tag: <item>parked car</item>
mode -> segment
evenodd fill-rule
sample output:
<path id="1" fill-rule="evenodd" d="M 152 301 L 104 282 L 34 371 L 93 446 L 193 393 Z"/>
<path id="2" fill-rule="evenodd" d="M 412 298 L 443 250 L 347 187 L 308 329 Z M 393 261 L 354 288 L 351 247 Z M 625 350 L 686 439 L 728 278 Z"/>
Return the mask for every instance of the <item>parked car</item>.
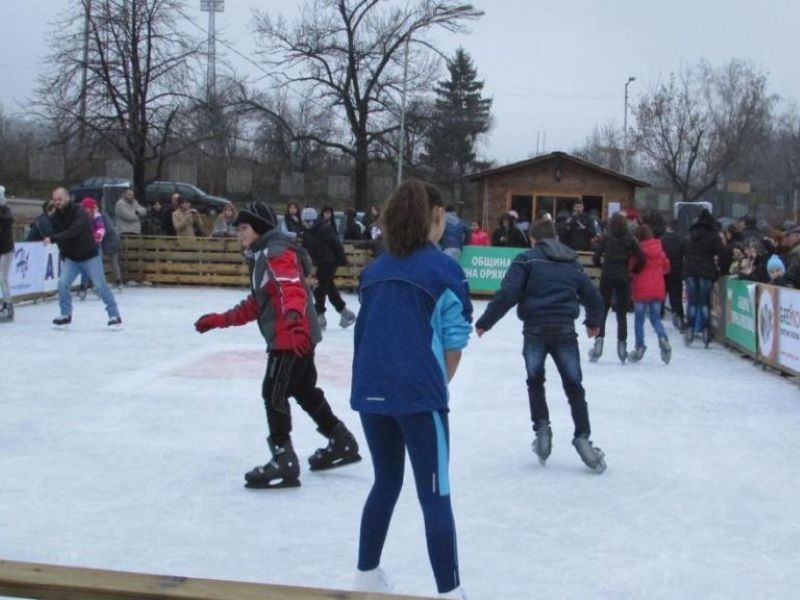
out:
<path id="1" fill-rule="evenodd" d="M 74 202 L 78 203 L 86 197 L 90 196 L 99 201 L 102 199 L 104 186 L 111 185 L 125 186 L 130 185 L 130 180 L 122 177 L 94 176 L 86 179 L 81 182 L 70 187 L 69 191 L 73 198 Z"/>
<path id="2" fill-rule="evenodd" d="M 230 204 L 229 200 L 219 197 L 209 195 L 202 190 L 191 184 L 181 182 L 165 181 L 155 181 L 147 184 L 144 202 L 140 201 L 144 206 L 150 206 L 157 200 L 167 207 L 170 203 L 172 194 L 176 192 L 190 201 L 191 207 L 202 213 L 211 216 L 215 216 L 222 212 L 225 205 Z"/>

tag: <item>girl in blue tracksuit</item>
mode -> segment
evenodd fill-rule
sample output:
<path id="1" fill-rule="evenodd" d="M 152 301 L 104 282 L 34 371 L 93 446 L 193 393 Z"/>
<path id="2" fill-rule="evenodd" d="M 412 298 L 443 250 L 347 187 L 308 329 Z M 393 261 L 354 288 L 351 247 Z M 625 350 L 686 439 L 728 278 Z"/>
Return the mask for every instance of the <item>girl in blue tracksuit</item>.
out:
<path id="1" fill-rule="evenodd" d="M 361 306 L 355 326 L 351 405 L 359 413 L 374 466 L 375 480 L 362 513 L 356 590 L 386 592 L 385 575 L 378 565 L 392 514 L 402 486 L 407 448 L 424 517 L 428 552 L 439 592 L 461 598 L 454 519 L 451 506 L 448 470 L 449 442 L 447 384 L 454 374 L 471 331 L 472 308 L 464 272 L 456 262 L 436 248 L 446 223 L 441 197 L 437 189 L 414 179 L 402 183 L 390 198 L 383 215 L 386 250 L 362 272 L 359 290 Z"/>

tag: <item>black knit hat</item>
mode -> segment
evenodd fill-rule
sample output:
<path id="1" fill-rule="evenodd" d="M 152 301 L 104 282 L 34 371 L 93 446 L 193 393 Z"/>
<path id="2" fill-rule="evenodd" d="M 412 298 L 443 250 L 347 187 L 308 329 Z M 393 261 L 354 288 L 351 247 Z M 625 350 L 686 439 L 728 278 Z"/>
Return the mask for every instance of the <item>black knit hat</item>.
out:
<path id="1" fill-rule="evenodd" d="M 274 228 L 277 223 L 277 218 L 273 209 L 269 206 L 261 202 L 255 201 L 247 204 L 245 208 L 240 211 L 234 222 L 237 226 L 241 223 L 246 223 L 250 225 L 256 233 L 261 235 Z"/>

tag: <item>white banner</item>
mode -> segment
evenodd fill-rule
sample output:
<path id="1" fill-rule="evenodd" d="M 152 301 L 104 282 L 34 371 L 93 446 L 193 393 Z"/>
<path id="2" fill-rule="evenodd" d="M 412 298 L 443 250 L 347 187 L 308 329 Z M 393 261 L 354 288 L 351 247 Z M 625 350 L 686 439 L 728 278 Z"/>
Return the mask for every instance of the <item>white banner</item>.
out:
<path id="1" fill-rule="evenodd" d="M 56 291 L 61 268 L 57 246 L 53 244 L 46 246 L 41 242 L 16 242 L 14 248 L 10 277 L 12 297 Z"/>
<path id="2" fill-rule="evenodd" d="M 778 313 L 777 317 L 779 338 L 779 364 L 796 372 L 800 372 L 800 291 L 781 286 L 778 297 Z"/>

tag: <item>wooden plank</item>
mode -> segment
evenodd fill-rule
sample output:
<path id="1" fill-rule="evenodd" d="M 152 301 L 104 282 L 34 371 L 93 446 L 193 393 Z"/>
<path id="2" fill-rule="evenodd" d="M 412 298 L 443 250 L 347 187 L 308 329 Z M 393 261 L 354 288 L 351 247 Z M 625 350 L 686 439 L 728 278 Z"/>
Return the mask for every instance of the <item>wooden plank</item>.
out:
<path id="1" fill-rule="evenodd" d="M 157 575 L 10 561 L 2 560 L 0 564 L 0 595 L 23 598 L 33 598 L 45 600 L 209 600 L 420 600 L 420 597 L 391 595 L 291 586 Z"/>

